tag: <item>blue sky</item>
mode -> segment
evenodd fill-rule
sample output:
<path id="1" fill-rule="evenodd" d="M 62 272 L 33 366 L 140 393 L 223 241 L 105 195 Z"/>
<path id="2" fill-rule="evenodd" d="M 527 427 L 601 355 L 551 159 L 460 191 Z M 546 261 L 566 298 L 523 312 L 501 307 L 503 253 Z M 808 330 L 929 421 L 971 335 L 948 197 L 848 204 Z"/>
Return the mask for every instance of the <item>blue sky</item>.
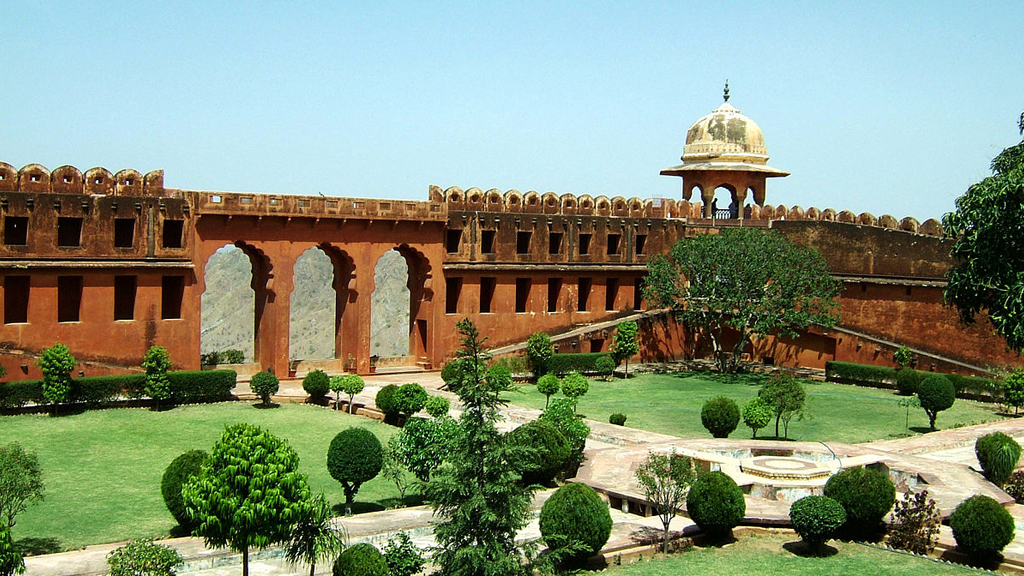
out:
<path id="1" fill-rule="evenodd" d="M 346 3 L 241 3 L 229 6 L 174 2 L 78 3 L 12 1 L 6 4 L 0 27 L 0 159 L 18 167 L 28 163 L 166 171 L 166 186 L 178 188 L 426 199 L 428 184 L 649 197 L 680 197 L 679 179 L 657 175 L 659 170 L 678 163 L 688 125 L 720 104 L 723 81 L 729 78 L 733 104 L 762 127 L 773 165 L 794 175 L 768 184 L 768 203 L 939 218 L 969 184 L 987 175 L 991 157 L 1020 140 L 1015 122 L 1024 108 L 1024 10 L 1019 2 L 890 2 L 696 3 L 692 2 Z"/>

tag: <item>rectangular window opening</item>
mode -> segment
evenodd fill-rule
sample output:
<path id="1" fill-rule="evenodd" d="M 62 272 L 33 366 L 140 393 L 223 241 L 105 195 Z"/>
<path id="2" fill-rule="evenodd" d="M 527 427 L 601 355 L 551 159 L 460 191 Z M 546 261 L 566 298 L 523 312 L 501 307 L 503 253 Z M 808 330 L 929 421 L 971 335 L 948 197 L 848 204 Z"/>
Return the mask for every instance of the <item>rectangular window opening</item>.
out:
<path id="1" fill-rule="evenodd" d="M 163 248 L 183 248 L 183 232 L 184 220 L 164 220 L 163 225 Z"/>
<path id="2" fill-rule="evenodd" d="M 531 278 L 516 278 L 516 290 L 515 313 L 526 313 L 528 307 L 531 284 Z"/>
<path id="3" fill-rule="evenodd" d="M 495 235 L 495 230 L 483 230 L 481 234 L 481 253 L 488 254 L 494 253 Z"/>
<path id="4" fill-rule="evenodd" d="M 547 310 L 549 312 L 558 312 L 558 303 L 561 291 L 562 283 L 562 278 L 548 278 L 548 287 Z"/>
<path id="5" fill-rule="evenodd" d="M 133 320 L 137 289 L 137 276 L 114 276 L 114 320 Z"/>
<path id="6" fill-rule="evenodd" d="M 607 234 L 607 255 L 618 255 L 620 250 L 621 234 Z"/>
<path id="7" fill-rule="evenodd" d="M 480 277 L 480 313 L 492 313 L 492 304 L 495 290 L 496 280 L 494 277 Z"/>
<path id="8" fill-rule="evenodd" d="M 589 340 L 590 348 L 589 352 L 594 353 L 599 353 L 604 351 L 604 346 L 605 340 L 602 338 L 594 338 Z"/>
<path id="9" fill-rule="evenodd" d="M 590 278 L 579 278 L 578 283 L 578 298 L 577 307 L 578 311 L 583 312 L 587 311 L 591 289 L 592 282 Z"/>
<path id="10" fill-rule="evenodd" d="M 30 290 L 30 276 L 6 276 L 4 279 L 4 324 L 25 323 L 28 321 L 28 310 Z"/>
<path id="11" fill-rule="evenodd" d="M 555 232 L 551 232 L 549 235 L 549 254 L 554 255 L 560 254 L 562 249 L 563 233 Z"/>
<path id="12" fill-rule="evenodd" d="M 645 247 L 647 236 L 646 234 L 637 234 L 635 237 L 635 253 L 638 255 L 644 255 Z"/>
<path id="13" fill-rule="evenodd" d="M 605 311 L 614 311 L 617 298 L 619 283 L 617 278 L 608 278 L 606 284 L 606 294 Z"/>
<path id="14" fill-rule="evenodd" d="M 28 217 L 6 216 L 4 220 L 4 241 L 5 245 L 27 245 L 27 239 Z"/>
<path id="15" fill-rule="evenodd" d="M 57 281 L 58 292 L 57 295 L 57 322 L 76 322 L 80 321 L 80 315 L 82 298 L 83 276 L 58 276 Z"/>
<path id="16" fill-rule="evenodd" d="M 163 276 L 162 282 L 161 319 L 180 319 L 184 292 L 184 276 Z"/>
<path id="17" fill-rule="evenodd" d="M 633 310 L 637 311 L 642 310 L 643 301 L 642 300 L 642 290 L 643 282 L 641 278 L 634 279 L 633 302 Z"/>
<path id="18" fill-rule="evenodd" d="M 81 240 L 82 218 L 64 217 L 58 218 L 57 234 L 59 247 L 77 247 L 81 246 Z"/>
<path id="19" fill-rule="evenodd" d="M 532 232 L 521 232 L 517 232 L 517 237 L 516 250 L 517 254 L 528 254 L 530 251 L 530 245 L 532 236 Z"/>
<path id="20" fill-rule="evenodd" d="M 135 219 L 127 218 L 116 218 L 114 224 L 114 244 L 115 248 L 132 248 L 134 245 L 135 223 Z"/>
<path id="21" fill-rule="evenodd" d="M 579 255 L 586 255 L 590 253 L 590 245 L 592 234 L 588 233 L 580 233 L 579 236 Z"/>
<path id="22" fill-rule="evenodd" d="M 454 277 L 446 279 L 446 299 L 445 304 L 446 310 L 446 314 L 456 314 L 458 311 L 458 306 L 463 283 L 463 279 L 458 277 Z"/>
<path id="23" fill-rule="evenodd" d="M 450 254 L 453 253 L 457 253 L 459 250 L 462 233 L 462 229 L 449 229 L 446 233 L 446 252 Z"/>

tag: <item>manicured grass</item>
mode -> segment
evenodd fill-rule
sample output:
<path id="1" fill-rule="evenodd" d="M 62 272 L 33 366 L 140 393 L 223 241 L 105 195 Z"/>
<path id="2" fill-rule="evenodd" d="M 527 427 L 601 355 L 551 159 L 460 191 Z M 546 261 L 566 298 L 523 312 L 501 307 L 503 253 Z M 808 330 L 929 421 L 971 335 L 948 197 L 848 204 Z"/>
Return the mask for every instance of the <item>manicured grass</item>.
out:
<path id="1" fill-rule="evenodd" d="M 617 378 L 610 383 L 592 378 L 589 392 L 580 399 L 578 412 L 591 419 L 606 422 L 612 413 L 621 412 L 627 416 L 626 426 L 683 437 L 711 437 L 701 423 L 700 414 L 704 401 L 719 395 L 733 398 L 742 410 L 744 404 L 755 395 L 768 376 L 759 374 L 723 375 L 715 373 L 686 372 L 677 374 L 645 374 L 627 379 Z M 919 433 L 927 430 L 928 418 L 921 408 L 910 408 L 909 432 L 906 427 L 906 408 L 897 405 L 901 398 L 894 391 L 841 384 L 802 381 L 808 394 L 804 420 L 793 419 L 789 427 L 789 438 L 794 440 L 857 443 Z M 1000 413 L 997 405 L 957 399 L 952 408 L 939 414 L 936 424 L 940 429 L 985 422 L 1005 417 Z M 506 396 L 510 403 L 541 409 L 545 406 L 545 399 L 532 384 L 519 386 L 520 393 Z M 749 438 L 752 432 L 740 420 L 739 426 L 731 438 Z M 759 431 L 758 437 L 774 437 L 774 419 L 770 426 Z"/>
<path id="2" fill-rule="evenodd" d="M 828 544 L 839 552 L 827 557 L 809 557 L 797 555 L 789 550 L 788 543 L 798 542 L 799 538 L 792 535 L 741 535 L 738 541 L 723 548 L 696 548 L 663 558 L 613 568 L 608 571 L 609 576 L 674 576 L 682 574 L 712 574 L 720 576 L 763 574 L 794 576 L 874 576 L 880 574 L 907 576 L 936 576 L 978 574 L 976 570 L 937 562 L 926 559 L 857 544 L 833 541 Z"/>
<path id="3" fill-rule="evenodd" d="M 0 416 L 0 445 L 17 440 L 27 449 L 37 451 L 46 487 L 46 499 L 19 515 L 12 534 L 15 540 L 35 551 L 53 551 L 136 538 L 168 536 L 177 524 L 166 509 L 160 491 L 161 478 L 169 462 L 187 449 L 210 450 L 223 433 L 226 424 L 249 422 L 287 440 L 300 456 L 300 470 L 307 475 L 313 493 L 323 490 L 331 503 L 337 505 L 345 500 L 341 486 L 326 470 L 327 447 L 337 432 L 349 426 L 365 426 L 384 443 L 399 430 L 371 420 L 314 406 L 287 404 L 271 409 L 258 409 L 248 402 L 183 406 L 160 413 L 141 409 L 94 410 L 55 418 L 42 415 Z M 394 485 L 378 477 L 363 485 L 356 497 L 356 512 L 382 508 L 394 502 L 398 495 Z"/>

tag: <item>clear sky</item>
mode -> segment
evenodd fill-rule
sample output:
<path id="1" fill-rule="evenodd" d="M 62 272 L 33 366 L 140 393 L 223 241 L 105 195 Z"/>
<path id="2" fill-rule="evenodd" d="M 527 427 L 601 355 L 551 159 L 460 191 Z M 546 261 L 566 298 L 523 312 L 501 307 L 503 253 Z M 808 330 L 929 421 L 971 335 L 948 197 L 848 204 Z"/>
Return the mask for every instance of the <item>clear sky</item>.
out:
<path id="1" fill-rule="evenodd" d="M 1015 124 L 1024 107 L 1024 6 L 1021 2 L 750 2 L 674 2 L 246 3 L 225 7 L 206 2 L 57 2 L 8 0 L 0 17 L 0 159 L 18 167 L 35 161 L 49 167 L 164 169 L 166 186 L 177 188 L 425 199 L 430 185 L 680 198 L 680 179 L 658 175 L 659 170 L 678 163 L 688 126 L 720 104 L 724 79 L 731 81 L 731 103 L 762 126 L 773 165 L 793 175 L 768 182 L 768 203 L 939 218 L 969 184 L 987 175 L 989 162 L 1002 148 L 1021 141 Z"/>

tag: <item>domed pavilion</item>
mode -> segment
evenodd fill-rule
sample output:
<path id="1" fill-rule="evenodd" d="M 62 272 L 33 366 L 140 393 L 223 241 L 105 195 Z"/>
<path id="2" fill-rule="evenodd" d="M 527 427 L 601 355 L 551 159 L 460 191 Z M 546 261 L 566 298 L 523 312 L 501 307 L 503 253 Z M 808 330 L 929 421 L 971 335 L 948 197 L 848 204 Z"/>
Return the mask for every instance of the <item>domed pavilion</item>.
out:
<path id="1" fill-rule="evenodd" d="M 755 203 L 763 206 L 765 201 L 765 185 L 767 177 L 787 177 L 790 173 L 767 165 L 768 157 L 763 134 L 759 126 L 729 103 L 729 88 L 726 82 L 723 104 L 694 123 L 688 130 L 681 164 L 662 170 L 661 175 L 678 176 L 682 178 L 682 195 L 684 200 L 690 201 L 694 190 L 698 190 L 703 201 L 703 217 L 742 218 L 744 205 L 751 192 Z M 713 202 L 717 188 L 725 188 L 732 194 L 731 210 L 719 209 L 717 214 L 713 214 Z"/>

